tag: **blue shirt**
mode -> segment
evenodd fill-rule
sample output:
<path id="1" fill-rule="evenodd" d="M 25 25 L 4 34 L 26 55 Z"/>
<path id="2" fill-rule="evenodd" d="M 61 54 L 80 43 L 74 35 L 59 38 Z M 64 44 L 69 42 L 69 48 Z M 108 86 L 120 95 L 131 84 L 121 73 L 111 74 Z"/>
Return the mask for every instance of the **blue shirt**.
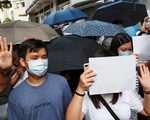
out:
<path id="1" fill-rule="evenodd" d="M 27 81 L 24 81 L 12 91 L 9 97 L 8 108 L 8 120 L 64 120 L 65 118 L 65 114 L 68 106 L 72 98 L 72 95 L 66 79 L 61 76 L 47 73 L 45 82 L 38 86 L 32 86 L 27 83 Z"/>

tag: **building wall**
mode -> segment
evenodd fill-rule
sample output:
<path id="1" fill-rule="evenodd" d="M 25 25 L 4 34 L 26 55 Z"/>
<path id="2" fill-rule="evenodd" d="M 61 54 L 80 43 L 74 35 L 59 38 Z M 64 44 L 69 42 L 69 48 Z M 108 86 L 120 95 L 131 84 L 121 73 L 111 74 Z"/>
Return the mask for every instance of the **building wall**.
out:
<path id="1" fill-rule="evenodd" d="M 32 4 L 35 0 L 24 0 L 25 4 L 25 9 L 26 11 L 28 7 L 29 9 L 30 4 L 31 6 Z"/>
<path id="2" fill-rule="evenodd" d="M 24 15 L 26 15 L 25 8 L 25 4 L 24 0 L 12 0 L 12 8 L 11 13 L 13 21 L 14 20 L 23 20 L 28 21 L 27 16 Z"/>
<path id="3" fill-rule="evenodd" d="M 31 0 L 29 4 L 28 0 L 25 0 L 25 5 L 27 5 L 26 8 L 26 12 L 29 16 L 29 21 L 35 22 L 42 23 L 45 18 L 50 14 L 55 11 L 57 11 L 56 2 L 56 0 Z"/>
<path id="4" fill-rule="evenodd" d="M 49 15 L 47 14 L 50 14 L 57 11 L 58 10 L 62 9 L 62 8 L 64 9 L 72 7 L 78 8 L 79 9 L 86 13 L 89 17 L 89 19 L 92 17 L 97 8 L 101 6 L 103 4 L 110 3 L 108 2 L 118 1 L 116 0 L 64 0 L 65 2 L 58 5 L 57 4 L 58 0 L 48 0 L 46 1 L 51 1 L 53 4 L 53 8 L 51 8 L 51 10 L 47 12 L 48 11 L 45 11 L 41 12 L 40 10 L 44 9 L 42 8 L 42 3 L 43 5 L 45 0 L 28 0 L 24 0 L 25 2 L 26 7 L 25 7 L 27 11 L 29 7 L 33 8 L 30 6 L 35 6 L 34 8 L 34 10 L 38 8 L 39 7 L 39 8 L 38 12 L 34 13 L 36 12 L 30 12 L 29 14 L 30 18 L 30 22 L 31 21 L 42 23 L 44 19 Z M 150 0 L 136 0 L 143 3 L 146 5 L 147 9 L 150 9 Z M 41 6 L 37 6 L 36 7 L 34 3 L 38 2 L 36 1 L 40 1 L 41 5 Z"/>

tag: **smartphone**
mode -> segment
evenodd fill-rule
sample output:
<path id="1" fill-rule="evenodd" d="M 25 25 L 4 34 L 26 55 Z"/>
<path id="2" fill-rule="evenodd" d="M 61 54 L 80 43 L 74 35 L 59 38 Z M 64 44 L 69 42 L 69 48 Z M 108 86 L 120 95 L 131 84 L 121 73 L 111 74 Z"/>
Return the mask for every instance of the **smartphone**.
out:
<path id="1" fill-rule="evenodd" d="M 85 71 L 89 69 L 89 63 L 85 63 L 84 65 L 83 63 L 83 67 L 84 71 Z"/>

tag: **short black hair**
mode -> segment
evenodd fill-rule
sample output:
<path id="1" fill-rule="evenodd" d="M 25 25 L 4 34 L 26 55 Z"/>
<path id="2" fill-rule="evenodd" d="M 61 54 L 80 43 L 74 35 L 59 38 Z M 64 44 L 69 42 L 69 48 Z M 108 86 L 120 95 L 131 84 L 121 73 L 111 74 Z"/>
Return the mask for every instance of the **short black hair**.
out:
<path id="1" fill-rule="evenodd" d="M 21 58 L 25 59 L 27 54 L 28 49 L 30 53 L 31 52 L 37 52 L 40 50 L 38 49 L 45 48 L 48 55 L 48 51 L 47 48 L 45 44 L 42 40 L 36 39 L 29 39 L 25 41 L 19 46 L 17 53 L 19 58 Z"/>

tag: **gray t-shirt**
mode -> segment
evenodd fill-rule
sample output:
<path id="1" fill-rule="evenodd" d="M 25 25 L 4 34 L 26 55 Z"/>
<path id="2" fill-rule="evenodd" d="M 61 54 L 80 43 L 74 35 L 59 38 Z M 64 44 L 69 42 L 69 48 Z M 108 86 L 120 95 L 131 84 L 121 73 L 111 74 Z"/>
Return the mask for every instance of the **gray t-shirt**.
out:
<path id="1" fill-rule="evenodd" d="M 33 86 L 29 85 L 26 81 L 24 81 L 12 91 L 9 97 L 8 110 L 8 119 L 11 120 L 65 120 L 65 114 L 68 106 L 72 98 L 72 95 L 66 79 L 61 76 L 47 73 L 46 75 L 46 79 L 44 83 L 38 86 Z"/>

